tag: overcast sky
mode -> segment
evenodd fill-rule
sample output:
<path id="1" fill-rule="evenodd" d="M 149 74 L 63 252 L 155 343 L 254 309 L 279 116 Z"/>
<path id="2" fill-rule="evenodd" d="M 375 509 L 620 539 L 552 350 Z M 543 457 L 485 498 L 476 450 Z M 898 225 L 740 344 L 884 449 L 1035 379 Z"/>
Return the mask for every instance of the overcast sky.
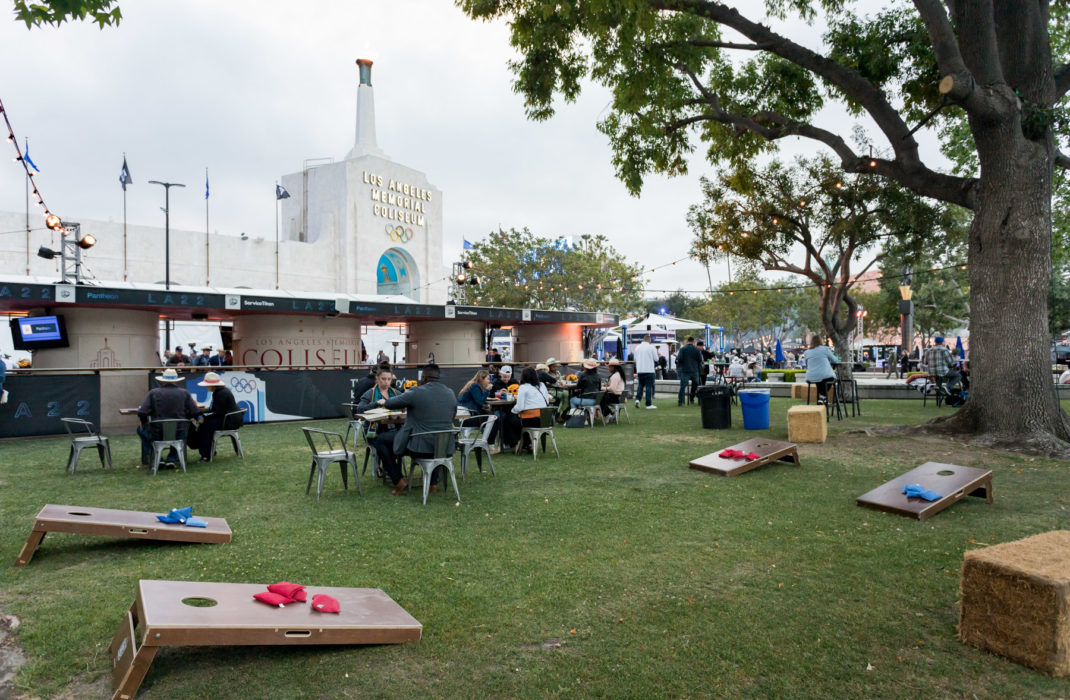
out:
<path id="1" fill-rule="evenodd" d="M 471 22 L 448 0 L 351 1 L 199 0 L 166 3 L 125 0 L 121 26 L 102 30 L 85 22 L 32 30 L 10 19 L 0 26 L 0 43 L 6 62 L 0 94 L 20 143 L 28 136 L 31 156 L 42 171 L 35 179 L 50 209 L 67 219 L 122 220 L 122 192 L 118 179 L 124 151 L 135 183 L 128 190 L 128 222 L 163 227 L 163 190 L 148 179 L 186 183 L 186 190 L 172 190 L 171 228 L 205 230 L 204 168 L 211 180 L 210 230 L 224 234 L 274 238 L 274 183 L 280 175 L 301 170 L 306 158 L 342 159 L 353 145 L 358 56 L 373 59 L 378 145 L 395 161 L 424 172 L 443 192 L 446 263 L 461 251 L 462 237 L 476 242 L 498 227 L 528 227 L 539 236 L 605 234 L 622 254 L 650 269 L 687 256 L 691 235 L 686 224 L 687 208 L 700 198 L 699 176 L 715 172 L 698 158 L 684 178 L 650 178 L 640 198 L 631 197 L 613 174 L 609 144 L 594 126 L 608 109 L 609 93 L 593 86 L 548 122 L 528 122 L 505 62 L 513 57 L 506 25 Z M 690 260 L 646 275 L 647 288 L 701 290 L 707 287 L 706 270 Z M 0 159 L 0 211 L 25 209 L 24 178 L 19 165 Z M 20 252 L 21 236 L 0 231 L 0 254 Z M 781 29 L 814 46 L 818 32 L 802 25 Z M 727 277 L 723 263 L 712 270 L 715 285 Z M 792 150 L 813 153 L 813 143 Z"/>

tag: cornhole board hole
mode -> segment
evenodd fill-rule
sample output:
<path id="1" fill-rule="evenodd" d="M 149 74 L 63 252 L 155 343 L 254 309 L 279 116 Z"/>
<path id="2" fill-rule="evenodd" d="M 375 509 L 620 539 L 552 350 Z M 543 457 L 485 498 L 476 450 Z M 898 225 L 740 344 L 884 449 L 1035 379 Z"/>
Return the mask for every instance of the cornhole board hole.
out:
<path id="1" fill-rule="evenodd" d="M 124 615 L 109 647 L 113 666 L 113 700 L 127 700 L 134 697 L 159 648 L 189 646 L 391 644 L 420 640 L 423 626 L 380 589 L 307 587 L 308 603 L 293 603 L 280 608 L 263 604 L 253 599 L 254 594 L 266 591 L 267 584 L 258 584 L 140 580 L 135 601 Z M 340 602 L 339 614 L 315 612 L 311 606 L 312 596 L 324 592 Z"/>
<path id="2" fill-rule="evenodd" d="M 14 565 L 23 566 L 29 562 L 47 533 L 52 532 L 196 543 L 225 543 L 231 541 L 232 533 L 225 519 L 196 516 L 207 523 L 207 527 L 203 528 L 159 522 L 154 513 L 86 507 L 48 504 L 36 516 L 34 526 Z"/>
<path id="3" fill-rule="evenodd" d="M 876 488 L 857 498 L 857 505 L 921 520 L 925 520 L 967 496 L 984 497 L 989 504 L 993 502 L 992 471 L 935 462 L 927 462 Z M 904 485 L 917 484 L 941 494 L 942 498 L 930 502 L 919 497 L 908 498 L 902 491 Z"/>
<path id="4" fill-rule="evenodd" d="M 1056 677 L 1070 676 L 1070 530 L 1043 533 L 1015 541 L 966 552 L 960 581 L 961 595 L 959 634 L 963 642 L 1000 654 L 1022 664 Z"/>
<path id="5" fill-rule="evenodd" d="M 760 438 L 754 438 L 728 448 L 746 453 L 750 452 L 759 455 L 759 459 L 750 461 L 720 457 L 718 451 L 693 460 L 689 464 L 690 468 L 726 476 L 735 476 L 776 461 L 792 462 L 797 467 L 801 466 L 798 456 L 797 446 L 793 443 Z"/>

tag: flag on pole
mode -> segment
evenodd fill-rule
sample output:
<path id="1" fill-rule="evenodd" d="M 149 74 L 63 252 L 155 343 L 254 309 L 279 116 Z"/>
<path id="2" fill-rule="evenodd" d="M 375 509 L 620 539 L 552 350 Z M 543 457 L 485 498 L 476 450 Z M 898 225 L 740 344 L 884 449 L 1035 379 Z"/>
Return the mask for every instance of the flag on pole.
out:
<path id="1" fill-rule="evenodd" d="M 125 192 L 127 184 L 132 184 L 132 179 L 127 164 L 125 154 L 119 180 L 122 186 L 122 188 Z"/>
<path id="2" fill-rule="evenodd" d="M 474 245 L 466 239 L 463 239 L 463 249 L 466 250 L 470 250 L 474 249 Z"/>
<path id="3" fill-rule="evenodd" d="M 35 172 L 40 172 L 39 168 L 35 164 L 30 157 L 28 150 L 28 139 L 24 139 L 24 152 L 23 157 L 26 163 L 33 168 Z"/>
<path id="4" fill-rule="evenodd" d="M 205 192 L 205 200 L 209 199 L 209 181 L 208 172 L 206 168 Z"/>
<path id="5" fill-rule="evenodd" d="M 276 184 L 276 199 L 279 200 L 290 198 L 290 195 L 286 189 L 280 185 Z"/>

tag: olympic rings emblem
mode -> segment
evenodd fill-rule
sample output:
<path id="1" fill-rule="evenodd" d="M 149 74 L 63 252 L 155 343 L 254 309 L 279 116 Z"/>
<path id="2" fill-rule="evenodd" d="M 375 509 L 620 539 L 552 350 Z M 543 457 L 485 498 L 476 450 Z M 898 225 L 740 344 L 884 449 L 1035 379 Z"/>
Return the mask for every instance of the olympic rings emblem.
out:
<path id="1" fill-rule="evenodd" d="M 406 228 L 400 225 L 392 226 L 388 224 L 384 227 L 386 232 L 392 241 L 406 243 L 412 240 L 414 233 L 411 228 Z"/>
<path id="2" fill-rule="evenodd" d="M 256 391 L 257 387 L 256 381 L 243 378 L 231 377 L 230 382 L 231 386 L 239 391 L 244 393 L 254 391 Z"/>

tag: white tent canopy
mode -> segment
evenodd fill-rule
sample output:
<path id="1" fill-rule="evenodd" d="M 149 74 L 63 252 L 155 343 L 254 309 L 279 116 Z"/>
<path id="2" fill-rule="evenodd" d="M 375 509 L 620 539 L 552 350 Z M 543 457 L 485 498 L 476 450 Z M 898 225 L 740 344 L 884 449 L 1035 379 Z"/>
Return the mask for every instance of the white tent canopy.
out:
<path id="1" fill-rule="evenodd" d="M 708 324 L 701 322 L 657 314 L 649 314 L 645 317 L 636 319 L 631 323 L 626 324 L 629 329 L 639 330 L 645 329 L 649 326 L 651 330 L 675 331 L 680 330 L 701 330 L 706 328 Z M 711 325 L 710 329 L 719 328 Z"/>

